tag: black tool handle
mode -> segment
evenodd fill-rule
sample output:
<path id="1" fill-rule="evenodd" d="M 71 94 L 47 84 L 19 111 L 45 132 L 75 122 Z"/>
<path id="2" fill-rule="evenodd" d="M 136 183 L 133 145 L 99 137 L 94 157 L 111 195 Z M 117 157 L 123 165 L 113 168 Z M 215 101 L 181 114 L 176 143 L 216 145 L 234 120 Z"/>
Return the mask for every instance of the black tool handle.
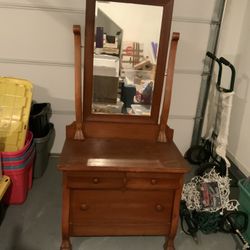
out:
<path id="1" fill-rule="evenodd" d="M 234 90 L 235 76 L 236 72 L 235 74 L 235 67 L 227 60 L 223 57 L 220 57 L 219 61 L 223 64 L 229 67 L 230 67 L 231 71 L 231 78 L 230 85 L 230 89 L 226 90 L 228 89 L 223 89 L 224 92 L 232 92 Z"/>
<path id="2" fill-rule="evenodd" d="M 212 53 L 208 51 L 207 51 L 206 55 L 213 60 L 217 62 L 219 68 L 217 81 L 216 86 L 219 91 L 219 89 L 221 84 L 222 70 L 222 64 L 218 58 Z"/>
<path id="3" fill-rule="evenodd" d="M 216 60 L 217 58 L 215 55 L 208 51 L 207 51 L 206 55 L 211 58 L 211 59 Z"/>

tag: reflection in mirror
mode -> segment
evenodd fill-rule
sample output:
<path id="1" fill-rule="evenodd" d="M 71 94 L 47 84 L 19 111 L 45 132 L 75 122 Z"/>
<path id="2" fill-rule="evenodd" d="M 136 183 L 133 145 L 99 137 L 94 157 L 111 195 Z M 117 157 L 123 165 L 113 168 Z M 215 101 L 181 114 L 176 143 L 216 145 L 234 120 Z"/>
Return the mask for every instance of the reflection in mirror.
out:
<path id="1" fill-rule="evenodd" d="M 126 3 L 110 2 L 97 1 L 95 13 L 95 32 L 94 55 L 93 86 L 92 113 L 140 115 L 150 116 L 151 112 L 151 106 L 153 95 L 158 46 L 160 35 L 162 14 L 163 8 L 160 6 L 156 6 Z"/>

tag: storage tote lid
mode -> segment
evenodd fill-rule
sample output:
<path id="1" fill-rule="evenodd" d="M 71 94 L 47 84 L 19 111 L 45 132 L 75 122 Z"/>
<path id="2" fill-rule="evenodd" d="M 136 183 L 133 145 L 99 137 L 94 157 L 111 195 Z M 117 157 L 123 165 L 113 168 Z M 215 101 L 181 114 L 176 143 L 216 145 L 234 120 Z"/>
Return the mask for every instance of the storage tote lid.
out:
<path id="1" fill-rule="evenodd" d="M 0 151 L 3 152 L 9 151 L 7 152 L 15 151 L 20 149 L 24 146 L 25 142 L 26 135 L 28 128 L 28 123 L 31 105 L 32 97 L 32 85 L 29 81 L 21 79 L 4 77 L 0 77 L 0 135 Z"/>

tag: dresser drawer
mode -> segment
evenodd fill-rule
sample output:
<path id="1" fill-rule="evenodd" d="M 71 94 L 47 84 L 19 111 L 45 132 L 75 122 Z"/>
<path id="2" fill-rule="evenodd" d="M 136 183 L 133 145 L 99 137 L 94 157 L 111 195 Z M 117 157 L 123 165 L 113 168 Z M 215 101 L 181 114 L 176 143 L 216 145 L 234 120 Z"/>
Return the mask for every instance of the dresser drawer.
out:
<path id="1" fill-rule="evenodd" d="M 67 185 L 69 188 L 84 189 L 117 189 L 124 187 L 124 183 L 126 182 L 125 176 L 123 173 L 105 172 L 76 172 L 68 174 L 67 179 Z"/>
<path id="2" fill-rule="evenodd" d="M 98 224 L 103 225 L 105 224 L 110 225 L 134 225 L 164 225 L 170 222 L 174 196 L 174 190 L 162 191 L 136 191 L 132 190 L 128 191 L 116 190 L 102 190 L 76 190 L 72 189 L 70 195 L 70 220 L 72 224 L 76 224 L 95 225 L 98 227 Z"/>
<path id="3" fill-rule="evenodd" d="M 126 188 L 131 189 L 138 189 L 142 190 L 144 189 L 155 190 L 159 190 L 176 189 L 180 187 L 181 183 L 180 181 L 181 175 L 175 174 L 167 174 L 147 173 L 127 173 L 126 178 Z"/>

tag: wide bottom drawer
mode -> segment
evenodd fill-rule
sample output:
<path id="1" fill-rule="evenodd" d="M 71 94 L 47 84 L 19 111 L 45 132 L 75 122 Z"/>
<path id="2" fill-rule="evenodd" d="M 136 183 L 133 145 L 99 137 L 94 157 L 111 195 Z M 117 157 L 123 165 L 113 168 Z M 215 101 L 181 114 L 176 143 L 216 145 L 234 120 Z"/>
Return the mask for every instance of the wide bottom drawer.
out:
<path id="1" fill-rule="evenodd" d="M 111 225 L 115 226 L 116 225 L 121 227 L 125 226 L 129 227 L 129 225 L 133 226 L 137 225 L 141 226 L 154 225 L 165 225 L 171 222 L 171 218 L 174 194 L 174 190 L 156 191 L 136 191 L 132 190 L 128 191 L 116 190 L 71 190 L 70 213 L 70 223 L 73 225 L 82 225 L 99 227 L 100 226 L 107 227 Z"/>
<path id="2" fill-rule="evenodd" d="M 143 224 L 139 225 L 140 224 L 104 224 L 96 223 L 96 222 L 92 224 L 82 224 L 80 223 L 70 224 L 70 235 L 73 236 L 148 236 L 157 235 L 157 236 L 161 235 L 165 236 L 169 234 L 170 230 L 170 223 L 161 224 L 155 224 L 157 225 L 151 224 L 147 225 Z"/>

